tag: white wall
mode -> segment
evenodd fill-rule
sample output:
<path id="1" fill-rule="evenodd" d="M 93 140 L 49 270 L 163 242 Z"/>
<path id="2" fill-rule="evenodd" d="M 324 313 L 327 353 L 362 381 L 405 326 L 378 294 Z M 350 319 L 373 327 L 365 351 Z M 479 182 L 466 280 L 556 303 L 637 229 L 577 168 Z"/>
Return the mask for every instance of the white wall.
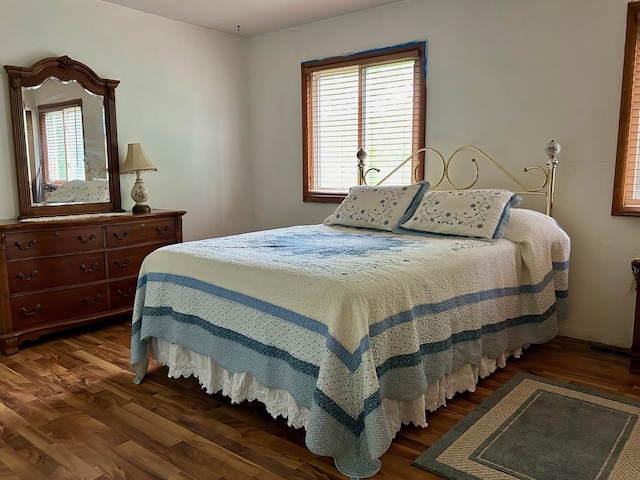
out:
<path id="1" fill-rule="evenodd" d="M 419 40 L 428 41 L 427 143 L 447 153 L 462 144 L 476 144 L 517 171 L 532 163 L 545 163 L 544 146 L 552 138 L 562 144 L 554 215 L 572 238 L 570 281 L 570 317 L 563 326 L 562 334 L 625 347 L 631 344 L 634 297 L 628 294 L 631 280 L 630 260 L 640 253 L 640 218 L 610 217 L 616 144 L 627 0 L 410 0 L 397 4 L 249 39 L 252 158 L 255 190 L 254 211 L 256 229 L 303 223 L 320 223 L 336 206 L 302 203 L 302 171 L 300 65 L 302 61 Z"/>
<path id="2" fill-rule="evenodd" d="M 246 39 L 192 26 L 95 0 L 0 0 L 0 64 L 27 66 L 44 57 L 66 55 L 87 64 L 100 76 L 120 80 L 116 93 L 116 106 L 120 159 L 124 161 L 127 143 L 139 141 L 159 171 L 143 175 L 150 194 L 149 204 L 154 208 L 183 209 L 188 212 L 184 219 L 184 238 L 188 240 L 245 231 L 251 227 L 251 198 L 245 194 L 250 190 L 246 173 L 249 168 L 247 78 L 246 58 L 247 52 Z M 16 218 L 19 213 L 7 80 L 4 74 L 0 87 L 0 218 Z M 123 208 L 130 209 L 133 204 L 129 194 L 135 176 L 121 176 Z"/>

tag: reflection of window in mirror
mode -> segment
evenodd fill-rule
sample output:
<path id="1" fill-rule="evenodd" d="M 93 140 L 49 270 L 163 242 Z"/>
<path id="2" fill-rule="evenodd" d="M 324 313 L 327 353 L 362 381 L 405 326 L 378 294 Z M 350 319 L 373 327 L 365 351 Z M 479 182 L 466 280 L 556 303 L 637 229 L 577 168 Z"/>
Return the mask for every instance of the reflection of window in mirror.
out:
<path id="1" fill-rule="evenodd" d="M 50 188 L 68 181 L 86 179 L 82 110 L 82 102 L 79 98 L 62 103 L 42 105 L 38 106 L 44 165 L 44 178 L 45 188 Z"/>

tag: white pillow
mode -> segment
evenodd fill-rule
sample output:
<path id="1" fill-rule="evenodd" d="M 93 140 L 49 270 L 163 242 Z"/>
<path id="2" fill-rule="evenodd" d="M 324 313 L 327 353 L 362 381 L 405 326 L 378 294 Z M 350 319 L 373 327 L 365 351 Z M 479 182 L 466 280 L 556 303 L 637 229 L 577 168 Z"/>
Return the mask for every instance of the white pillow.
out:
<path id="1" fill-rule="evenodd" d="M 505 227 L 509 219 L 510 208 L 521 202 L 521 197 L 508 190 L 494 189 L 473 189 L 469 190 L 432 191 L 426 192 L 410 218 L 397 227 L 398 232 L 468 237 L 488 239 L 498 239 L 503 236 Z"/>
<path id="2" fill-rule="evenodd" d="M 355 186 L 350 189 L 348 194 L 332 215 L 326 219 L 324 223 L 330 225 L 339 225 L 387 231 L 392 231 L 398 225 L 410 217 L 422 196 L 429 186 L 428 182 L 424 181 L 416 184 L 401 186 Z"/>

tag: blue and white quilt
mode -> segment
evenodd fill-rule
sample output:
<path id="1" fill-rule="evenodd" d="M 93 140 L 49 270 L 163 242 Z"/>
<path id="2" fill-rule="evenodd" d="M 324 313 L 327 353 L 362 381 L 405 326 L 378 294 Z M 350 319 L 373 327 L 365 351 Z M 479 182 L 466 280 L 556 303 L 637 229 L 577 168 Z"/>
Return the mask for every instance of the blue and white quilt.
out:
<path id="1" fill-rule="evenodd" d="M 569 238 L 553 219 L 529 210 L 514 209 L 502 240 L 487 240 L 416 236 L 325 225 L 299 226 L 171 245 L 155 251 L 144 260 L 140 271 L 133 315 L 131 361 L 138 382 L 146 375 L 150 340 L 154 337 L 212 358 L 219 366 L 231 372 L 251 372 L 263 387 L 287 390 L 298 404 L 309 410 L 306 432 L 306 444 L 312 452 L 333 457 L 338 469 L 347 476 L 359 478 L 375 475 L 380 466 L 379 457 L 387 450 L 396 432 L 390 426 L 382 403 L 383 398 L 412 401 L 424 394 L 428 385 L 468 364 L 477 365 L 483 355 L 492 358 L 527 344 L 544 342 L 555 336 L 568 288 Z"/>

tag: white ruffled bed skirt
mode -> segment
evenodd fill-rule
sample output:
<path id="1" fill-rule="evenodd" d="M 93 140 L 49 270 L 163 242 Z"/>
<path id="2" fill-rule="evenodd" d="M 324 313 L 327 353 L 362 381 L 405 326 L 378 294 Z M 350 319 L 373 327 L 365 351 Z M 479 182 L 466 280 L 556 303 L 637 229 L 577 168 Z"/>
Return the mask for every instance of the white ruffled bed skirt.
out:
<path id="1" fill-rule="evenodd" d="M 208 357 L 191 351 L 180 346 L 154 338 L 151 345 L 152 356 L 162 364 L 169 367 L 168 376 L 174 378 L 194 376 L 206 392 L 211 394 L 220 392 L 234 403 L 256 400 L 265 405 L 268 412 L 274 418 L 281 416 L 287 419 L 288 425 L 297 428 L 305 428 L 310 413 L 305 407 L 298 405 L 286 390 L 267 388 L 261 385 L 252 374 L 247 372 L 233 373 L 225 370 Z M 519 358 L 524 347 L 507 351 L 497 358 L 483 357 L 480 365 L 466 365 L 455 372 L 445 375 L 437 382 L 430 384 L 422 397 L 412 401 L 398 401 L 384 398 L 383 403 L 390 427 L 395 434 L 400 430 L 402 424 L 412 423 L 417 426 L 427 427 L 426 412 L 435 410 L 443 405 L 457 393 L 467 391 L 474 391 L 478 381 L 506 364 L 506 359 L 511 356 Z"/>

